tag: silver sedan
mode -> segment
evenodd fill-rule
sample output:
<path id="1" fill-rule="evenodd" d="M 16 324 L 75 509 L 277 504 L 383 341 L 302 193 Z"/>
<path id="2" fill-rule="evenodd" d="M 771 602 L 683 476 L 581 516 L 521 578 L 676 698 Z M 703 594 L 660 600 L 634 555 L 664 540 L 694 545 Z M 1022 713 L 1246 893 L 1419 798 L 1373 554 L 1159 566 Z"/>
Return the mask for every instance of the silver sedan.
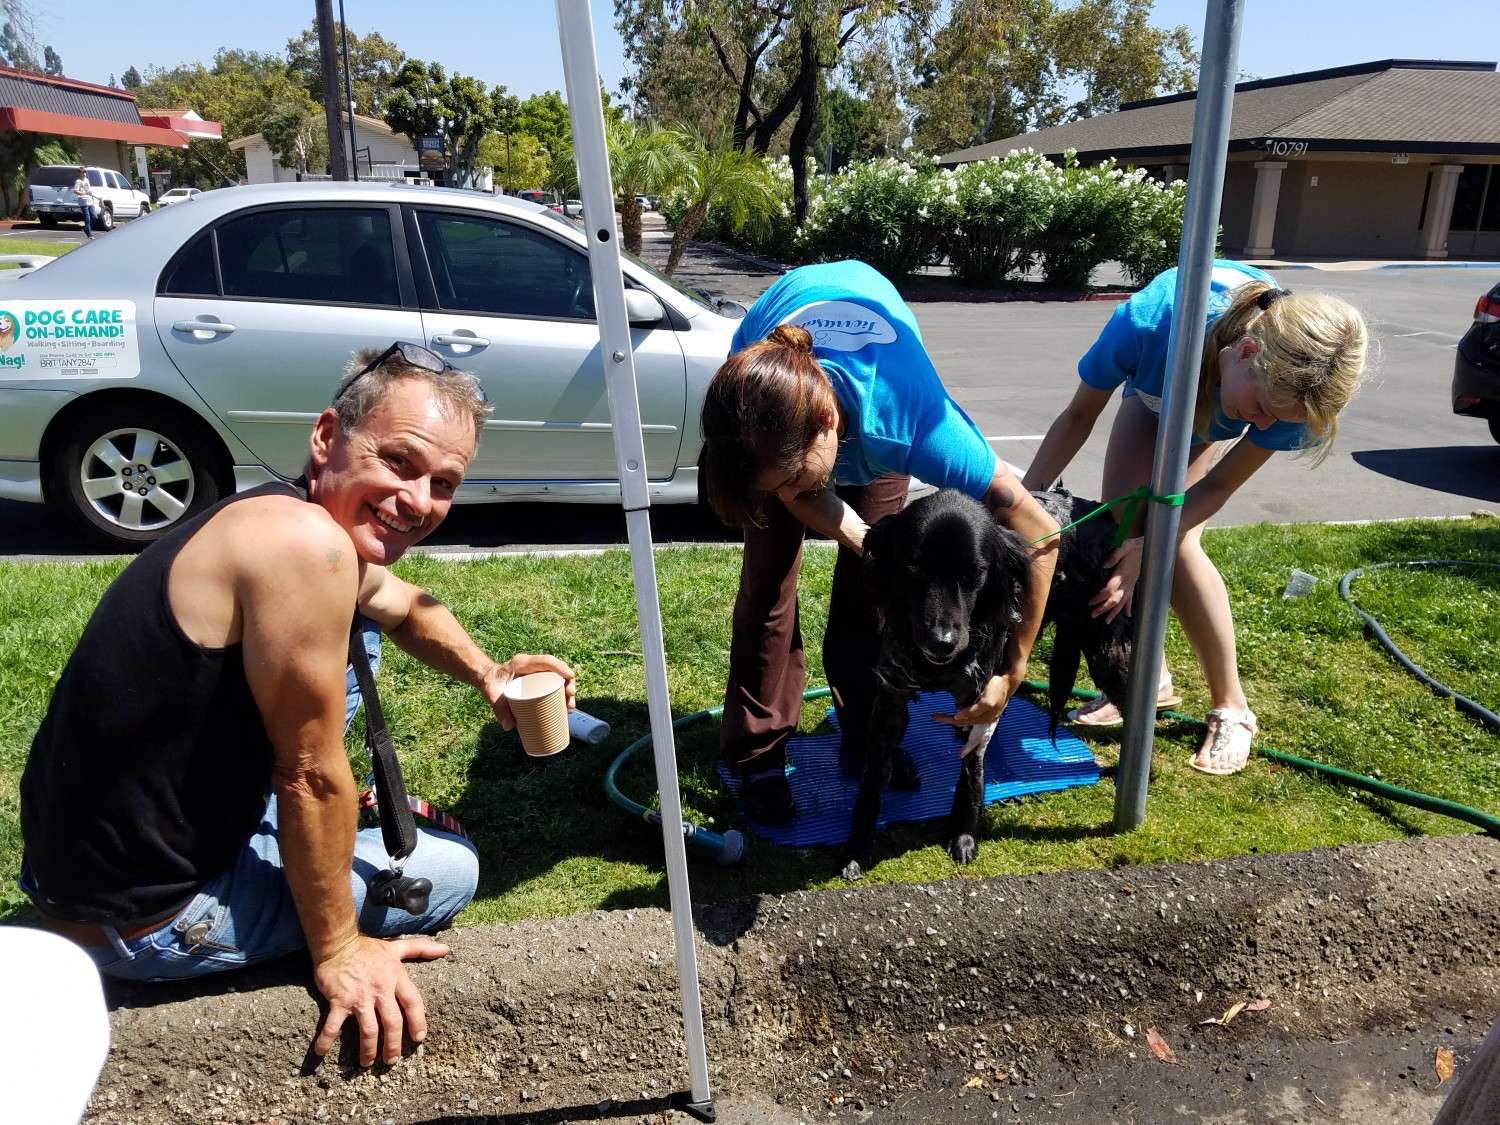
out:
<path id="1" fill-rule="evenodd" d="M 0 287 L 0 498 L 52 503 L 117 547 L 143 545 L 232 492 L 301 473 L 311 424 L 328 403 L 352 352 L 401 340 L 421 342 L 480 378 L 495 408 L 458 501 L 612 502 L 620 496 L 589 264 L 582 230 L 544 207 L 518 200 L 447 189 L 323 182 L 214 191 L 87 245 Z M 630 258 L 623 264 L 649 476 L 656 502 L 697 501 L 698 412 L 707 382 L 728 353 L 738 307 L 710 302 Z"/>

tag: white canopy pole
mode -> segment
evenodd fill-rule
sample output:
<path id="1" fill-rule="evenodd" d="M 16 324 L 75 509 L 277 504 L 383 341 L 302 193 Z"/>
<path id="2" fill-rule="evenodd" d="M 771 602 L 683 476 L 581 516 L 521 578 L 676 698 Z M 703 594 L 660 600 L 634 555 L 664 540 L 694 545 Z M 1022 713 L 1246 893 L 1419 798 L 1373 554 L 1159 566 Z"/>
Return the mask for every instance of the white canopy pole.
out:
<path id="1" fill-rule="evenodd" d="M 716 1118 L 709 1092 L 698 972 L 665 655 L 648 510 L 649 496 L 630 327 L 627 315 L 591 13 L 587 0 L 557 0 L 559 27 L 585 231 L 587 235 L 600 342 L 637 601 L 654 754 L 691 1085 L 690 1101 L 679 1101 L 677 1106 L 702 1121 Z"/>
<path id="2" fill-rule="evenodd" d="M 1165 387 L 1150 487 L 1156 497 L 1183 493 L 1191 441 L 1230 126 L 1244 0 L 1209 0 L 1195 111 L 1187 196 L 1169 343 L 1170 376 Z M 1144 819 L 1153 743 L 1158 681 L 1182 510 L 1177 506 L 1149 503 L 1139 593 L 1136 603 L 1132 648 L 1132 664 L 1116 788 L 1114 827 L 1118 832 L 1138 827 Z"/>

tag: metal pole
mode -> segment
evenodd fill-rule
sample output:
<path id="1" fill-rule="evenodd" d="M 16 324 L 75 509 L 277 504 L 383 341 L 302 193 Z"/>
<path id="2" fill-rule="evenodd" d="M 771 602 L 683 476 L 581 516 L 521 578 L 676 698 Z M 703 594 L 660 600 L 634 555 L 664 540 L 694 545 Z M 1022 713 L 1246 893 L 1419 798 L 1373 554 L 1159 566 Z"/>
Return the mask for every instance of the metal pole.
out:
<path id="1" fill-rule="evenodd" d="M 630 328 L 626 308 L 593 29 L 588 0 L 557 0 L 560 39 L 600 334 L 600 343 L 636 592 L 660 809 L 691 1086 L 690 1101 L 679 1101 L 677 1106 L 700 1120 L 713 1121 L 715 1114 L 710 1098 L 693 923 L 665 655 L 649 519 L 649 496 Z"/>
<path id="2" fill-rule="evenodd" d="M 329 163 L 332 179 L 339 181 L 347 180 L 349 174 L 345 160 L 341 114 L 339 107 L 339 78 L 336 49 L 334 38 L 331 0 L 316 0 L 316 7 L 323 100 L 329 149 Z"/>
<path id="3" fill-rule="evenodd" d="M 341 38 L 345 103 L 349 116 L 348 127 L 350 148 L 349 157 L 351 177 L 355 182 L 359 180 L 357 165 L 357 145 L 354 118 L 354 109 L 348 57 L 347 26 L 345 21 L 343 0 L 339 0 L 339 21 Z"/>
<path id="4" fill-rule="evenodd" d="M 512 194 L 512 177 L 511 138 L 508 130 L 505 134 L 506 140 L 506 194 Z"/>
<path id="5" fill-rule="evenodd" d="M 1209 0 L 1207 11 L 1194 123 L 1182 242 L 1169 344 L 1170 372 L 1163 399 L 1150 488 L 1156 496 L 1183 493 L 1193 422 L 1223 184 L 1244 0 Z M 1140 590 L 1135 603 L 1131 676 L 1127 696 L 1114 811 L 1114 830 L 1129 831 L 1144 821 L 1153 743 L 1159 661 L 1163 650 L 1182 508 L 1153 502 L 1148 506 Z"/>

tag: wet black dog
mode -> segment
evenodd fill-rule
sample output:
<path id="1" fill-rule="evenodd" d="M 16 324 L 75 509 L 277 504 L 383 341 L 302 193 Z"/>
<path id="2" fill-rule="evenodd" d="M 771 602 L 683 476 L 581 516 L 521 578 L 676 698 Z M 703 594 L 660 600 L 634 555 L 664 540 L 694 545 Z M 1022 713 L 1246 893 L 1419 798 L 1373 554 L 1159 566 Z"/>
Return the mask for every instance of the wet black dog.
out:
<path id="1" fill-rule="evenodd" d="M 1030 554 L 1022 537 L 997 524 L 983 504 L 953 489 L 927 495 L 870 528 L 863 551 L 872 596 L 882 618 L 881 642 L 875 668 L 878 686 L 869 724 L 864 769 L 841 867 L 845 879 L 858 880 L 870 862 L 884 790 L 888 786 L 893 758 L 908 726 L 907 703 L 917 691 L 949 691 L 960 710 L 975 702 L 1004 660 L 1006 647 L 1031 584 Z M 1105 515 L 1062 534 L 1045 620 L 1056 622 L 1049 696 L 1054 730 L 1076 678 L 1079 655 L 1085 655 L 1096 684 L 1114 699 L 1124 699 L 1129 647 L 1128 625 L 1122 614 L 1110 626 L 1091 616 L 1088 601 L 1102 587 L 1115 524 Z M 956 862 L 967 864 L 977 853 L 976 835 L 983 804 L 983 746 L 964 757 L 949 819 L 946 848 Z M 1061 491 L 1034 494 L 1062 527 L 1095 506 Z"/>
<path id="2" fill-rule="evenodd" d="M 1092 615 L 1090 603 L 1109 577 L 1104 562 L 1112 552 L 1117 525 L 1112 509 L 1062 533 L 1043 623 L 1055 623 L 1048 677 L 1048 700 L 1053 736 L 1075 686 L 1080 658 L 1085 662 L 1096 687 L 1123 709 L 1130 663 L 1131 621 L 1123 612 L 1110 623 Z M 1098 502 L 1079 498 L 1061 488 L 1031 494 L 1062 528 L 1096 510 Z"/>

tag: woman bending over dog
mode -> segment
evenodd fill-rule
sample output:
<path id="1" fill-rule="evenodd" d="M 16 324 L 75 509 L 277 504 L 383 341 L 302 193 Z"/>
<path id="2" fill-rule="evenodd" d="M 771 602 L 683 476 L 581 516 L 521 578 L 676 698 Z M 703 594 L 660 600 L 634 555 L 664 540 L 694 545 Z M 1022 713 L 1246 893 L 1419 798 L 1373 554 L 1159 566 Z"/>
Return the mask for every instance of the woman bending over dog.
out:
<path id="1" fill-rule="evenodd" d="M 1056 531 L 1057 525 L 992 451 L 972 421 L 947 394 L 926 352 L 914 317 L 888 280 L 867 264 L 850 261 L 800 267 L 783 276 L 753 304 L 734 336 L 733 353 L 708 386 L 702 413 L 704 487 L 718 517 L 746 530 L 742 573 L 733 613 L 729 676 L 721 729 L 721 754 L 742 785 L 742 799 L 751 817 L 766 824 L 786 823 L 796 811 L 784 772 L 785 746 L 800 720 L 805 669 L 796 590 L 806 527 L 839 543 L 823 655 L 846 751 L 860 760 L 875 687 L 879 624 L 864 592 L 860 555 L 867 526 L 904 507 L 911 475 L 931 485 L 957 488 L 984 502 L 996 519 L 1031 541 Z M 1055 559 L 1055 537 L 1033 551 L 1034 593 L 1008 648 L 1006 662 L 975 704 L 943 719 L 958 727 L 996 719 L 1025 675 L 1027 659 L 1038 629 Z M 899 751 L 890 787 L 914 789 L 921 783 L 909 755 Z"/>
<path id="2" fill-rule="evenodd" d="M 1204 524 L 1276 451 L 1310 451 L 1315 466 L 1331 449 L 1339 416 L 1362 380 L 1368 333 L 1360 314 L 1344 301 L 1325 295 L 1293 295 L 1262 271 L 1237 262 L 1217 260 L 1214 271 L 1170 603 L 1203 669 L 1211 699 L 1206 736 L 1189 764 L 1214 776 L 1234 774 L 1246 765 L 1257 723 L 1239 680 L 1233 622 L 1225 584 L 1200 543 Z M 1106 499 L 1121 496 L 1150 481 L 1165 381 L 1177 270 L 1165 271 L 1118 308 L 1078 366 L 1081 381 L 1070 403 L 1053 423 L 1024 477 L 1028 488 L 1049 489 L 1080 449 L 1116 388 L 1125 387 L 1107 446 L 1102 491 Z M 1141 562 L 1143 505 L 1129 540 L 1108 559 L 1112 576 L 1093 601 L 1096 614 L 1130 613 Z M 1117 705 L 1103 696 L 1067 716 L 1083 726 L 1115 726 L 1122 721 Z M 1158 707 L 1177 705 L 1166 663 L 1160 669 Z"/>

